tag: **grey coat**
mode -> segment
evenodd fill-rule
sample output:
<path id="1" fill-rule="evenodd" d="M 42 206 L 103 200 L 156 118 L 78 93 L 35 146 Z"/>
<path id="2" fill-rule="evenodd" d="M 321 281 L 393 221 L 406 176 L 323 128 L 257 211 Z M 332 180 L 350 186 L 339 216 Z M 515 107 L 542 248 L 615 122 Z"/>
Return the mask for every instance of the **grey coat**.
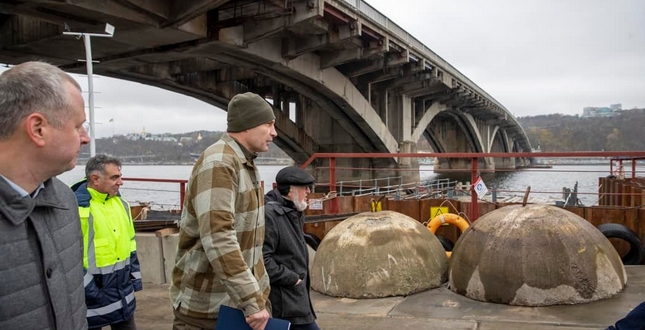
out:
<path id="1" fill-rule="evenodd" d="M 308 267 L 308 250 L 303 234 L 304 214 L 296 210 L 292 202 L 284 199 L 276 188 L 265 195 L 265 237 L 263 249 L 263 256 L 266 270 L 269 276 L 271 287 L 269 298 L 272 306 L 272 316 L 278 318 L 285 319 L 296 325 L 314 323 L 316 316 L 309 296 L 310 282 Z M 298 279 L 303 280 L 299 285 L 295 285 Z"/>
<path id="2" fill-rule="evenodd" d="M 83 242 L 76 199 L 71 189 L 55 178 L 45 181 L 45 186 L 35 198 L 22 197 L 0 176 L 0 250 L 2 254 L 0 263 L 0 329 L 41 330 L 49 329 L 64 330 L 87 329 L 83 281 Z"/>

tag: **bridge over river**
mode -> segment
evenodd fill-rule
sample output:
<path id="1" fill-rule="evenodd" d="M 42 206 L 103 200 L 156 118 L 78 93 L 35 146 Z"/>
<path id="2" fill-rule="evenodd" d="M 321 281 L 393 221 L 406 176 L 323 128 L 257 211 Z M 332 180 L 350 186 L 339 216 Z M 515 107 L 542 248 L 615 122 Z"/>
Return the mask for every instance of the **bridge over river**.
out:
<path id="1" fill-rule="evenodd" d="M 176 1 L 120 0 L 14 1 L 2 0 L 0 4 L 0 63 L 14 64 L 41 58 L 70 72 L 85 73 L 85 64 L 76 60 L 86 57 L 83 43 L 63 34 L 65 27 L 78 32 L 101 32 L 108 22 L 116 28 L 113 38 L 92 38 L 92 48 L 95 74 L 138 82 L 188 95 L 225 109 L 229 99 L 237 93 L 251 91 L 260 94 L 272 102 L 276 112 L 278 137 L 275 143 L 300 164 L 317 152 L 392 153 L 393 157 L 386 159 L 348 159 L 337 165 L 355 168 L 387 168 L 387 171 L 349 171 L 339 176 L 366 178 L 404 175 L 413 180 L 419 177 L 415 171 L 401 170 L 419 167 L 416 159 L 394 157 L 399 153 L 416 152 L 416 141 L 426 138 L 435 152 L 530 152 L 529 140 L 517 121 L 505 107 L 428 47 L 362 0 L 188 0 Z M 481 160 L 478 167 L 488 169 L 515 168 L 527 159 L 493 158 Z M 436 170 L 471 167 L 467 159 L 444 158 L 434 163 Z M 192 109 L 184 109 L 186 117 Z"/>

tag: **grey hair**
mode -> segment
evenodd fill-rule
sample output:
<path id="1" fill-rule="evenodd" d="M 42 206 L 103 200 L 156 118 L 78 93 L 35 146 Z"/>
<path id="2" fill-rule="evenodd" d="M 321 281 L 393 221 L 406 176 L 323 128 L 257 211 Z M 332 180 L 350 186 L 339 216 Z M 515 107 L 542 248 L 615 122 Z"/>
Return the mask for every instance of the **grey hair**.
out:
<path id="1" fill-rule="evenodd" d="M 105 165 L 109 164 L 117 165 L 120 170 L 122 166 L 122 162 L 118 159 L 104 154 L 98 154 L 87 161 L 85 168 L 85 177 L 89 179 L 90 175 L 96 172 L 105 173 Z"/>
<path id="2" fill-rule="evenodd" d="M 14 66 L 0 75 L 0 140 L 7 140 L 15 131 L 20 121 L 29 115 L 36 112 L 43 114 L 54 127 L 58 128 L 64 125 L 70 114 L 71 102 L 66 83 L 71 84 L 81 92 L 81 87 L 73 78 L 57 67 L 44 62 L 32 61 Z"/>

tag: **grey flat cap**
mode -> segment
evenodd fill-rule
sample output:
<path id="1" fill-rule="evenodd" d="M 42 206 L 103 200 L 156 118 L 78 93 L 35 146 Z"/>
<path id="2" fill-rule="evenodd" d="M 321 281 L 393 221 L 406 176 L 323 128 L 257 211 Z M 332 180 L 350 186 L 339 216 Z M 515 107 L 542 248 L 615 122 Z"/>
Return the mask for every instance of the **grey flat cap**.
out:
<path id="1" fill-rule="evenodd" d="M 277 174 L 276 177 L 276 183 L 279 185 L 288 185 L 305 186 L 313 184 L 315 182 L 315 178 L 311 175 L 305 171 L 299 168 L 294 166 L 282 168 Z"/>

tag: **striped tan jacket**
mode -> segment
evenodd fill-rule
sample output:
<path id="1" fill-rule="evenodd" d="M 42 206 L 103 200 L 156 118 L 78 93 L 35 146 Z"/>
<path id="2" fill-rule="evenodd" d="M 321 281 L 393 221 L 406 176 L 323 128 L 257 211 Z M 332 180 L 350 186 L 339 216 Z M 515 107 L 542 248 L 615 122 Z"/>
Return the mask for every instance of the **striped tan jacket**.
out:
<path id="1" fill-rule="evenodd" d="M 258 170 L 252 160 L 253 156 L 246 156 L 241 146 L 229 135 L 225 133 L 222 138 L 204 151 L 194 166 L 188 184 L 180 226 L 179 240 L 170 290 L 170 297 L 174 308 L 184 315 L 200 319 L 216 319 L 220 304 L 240 308 L 247 316 L 265 309 L 270 288 L 269 279 L 264 267 L 262 252 L 265 230 L 263 190 Z"/>

